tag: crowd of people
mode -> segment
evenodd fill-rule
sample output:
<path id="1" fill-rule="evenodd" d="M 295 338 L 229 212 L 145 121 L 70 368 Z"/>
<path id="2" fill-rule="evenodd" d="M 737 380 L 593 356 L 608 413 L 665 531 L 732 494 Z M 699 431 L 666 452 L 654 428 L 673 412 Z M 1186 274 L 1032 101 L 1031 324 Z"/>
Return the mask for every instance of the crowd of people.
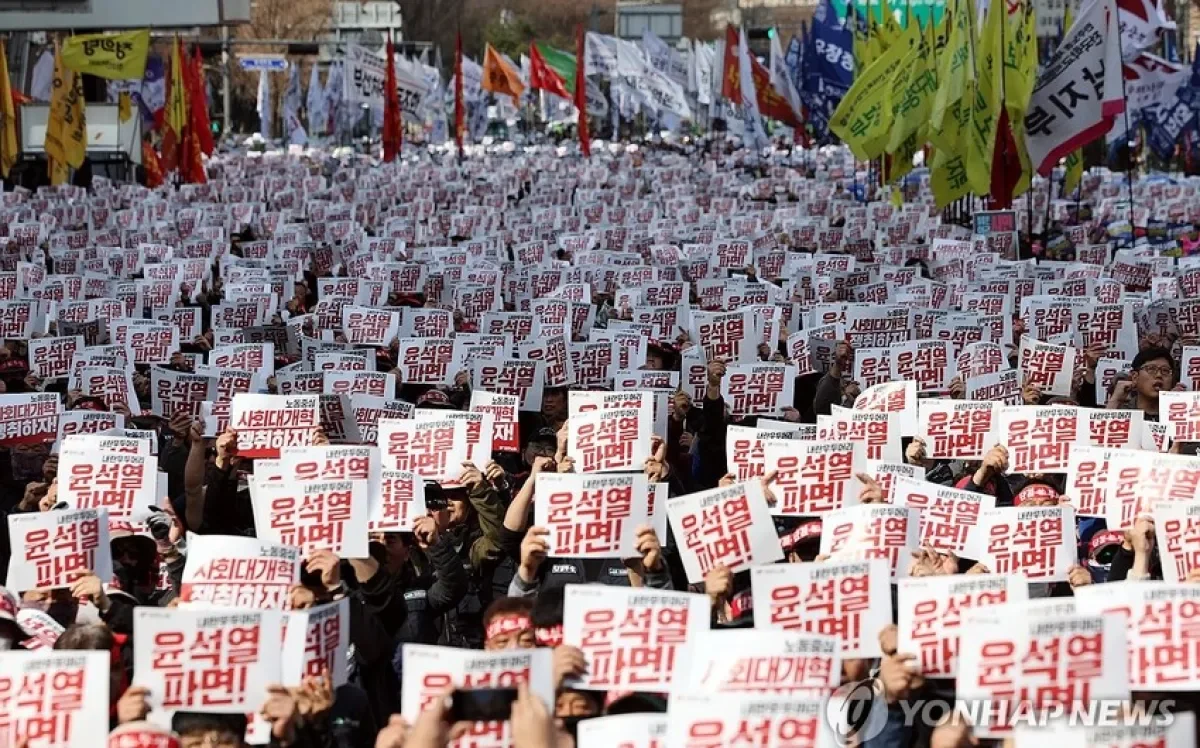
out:
<path id="1" fill-rule="evenodd" d="M 90 192 L 71 186 L 4 193 L 0 368 L 6 409 L 53 392 L 57 435 L 30 441 L 7 429 L 0 458 L 8 530 L 0 542 L 0 745 L 97 746 L 100 736 L 55 721 L 52 693 L 31 701 L 25 686 L 38 668 L 66 667 L 50 653 L 97 651 L 106 664 L 107 720 L 110 746 L 517 746 L 961 746 L 1058 737 L 1072 745 L 1194 745 L 1198 734 L 1179 732 L 1200 688 L 1200 641 L 1182 614 L 1163 639 L 1184 689 L 1154 679 L 1119 617 L 1120 652 L 1084 674 L 1065 669 L 1036 686 L 1016 660 L 1005 695 L 963 683 L 916 649 L 906 583 L 959 575 L 1005 586 L 993 612 L 1028 645 L 1032 622 L 1099 620 L 1103 601 L 1083 588 L 1162 585 L 1165 600 L 1185 606 L 1200 569 L 1184 549 L 1165 556 L 1157 503 L 1136 496 L 1125 525 L 1111 523 L 1118 474 L 1101 467 L 1109 504 L 1085 509 L 1067 449 L 1090 445 L 1087 428 L 1066 438 L 1058 466 L 1020 471 L 1063 443 L 1017 446 L 1002 410 L 1127 413 L 1137 432 L 1115 448 L 1171 474 L 1159 498 L 1200 507 L 1194 443 L 1171 429 L 1163 393 L 1191 390 L 1192 375 L 1179 369 L 1192 340 L 1175 305 L 1188 303 L 1188 269 L 1146 240 L 1079 242 L 1079 253 L 1102 246 L 1102 261 L 1032 259 L 1030 236 L 984 235 L 942 219 L 924 187 L 904 204 L 863 200 L 853 158 L 843 149 L 762 157 L 693 147 L 686 151 L 604 148 L 588 163 L 536 149 L 441 163 L 425 153 L 385 166 L 361 156 L 222 154 L 209 163 L 209 183 L 151 190 L 95 178 Z M 237 415 L 247 396 L 321 394 L 320 421 L 292 444 L 308 450 L 377 444 L 374 470 L 414 472 L 417 504 L 403 531 L 371 530 L 368 538 L 297 533 L 295 577 L 270 601 L 199 595 L 197 570 L 241 539 L 278 542 L 271 485 L 294 491 L 303 477 L 287 450 L 251 448 Z M 294 627 L 332 610 L 346 629 L 323 665 L 273 682 L 211 670 L 167 688 L 224 690 L 234 701 L 200 703 L 160 690 L 166 625 L 198 610 L 217 615 L 279 609 Z M 943 709 L 914 720 L 914 706 L 983 695 L 1037 705 L 1112 697 L 1130 709 L 1166 695 L 1174 700 L 1154 742 L 1131 733 L 1084 744 L 1076 733 L 989 731 Z M 865 559 L 885 567 L 885 619 L 841 601 L 824 616 L 812 604 L 783 626 L 762 569 L 803 566 L 814 581 Z M 495 420 L 491 437 L 437 447 L 458 462 L 439 476 L 396 449 L 394 420 L 472 412 L 487 391 L 522 400 L 502 450 Z M 644 588 L 623 605 L 703 605 L 704 618 L 602 664 L 589 629 L 599 617 L 580 589 Z M 1025 554 L 996 551 L 1021 533 L 921 532 L 942 522 L 937 506 L 915 504 L 909 479 L 954 504 L 980 502 L 966 524 L 983 527 L 986 512 L 1041 508 L 1068 522 L 1065 540 L 1036 536 Z M 52 587 L 22 584 L 35 564 L 24 522 L 51 514 L 59 528 L 97 507 L 108 524 L 94 569 L 54 556 Z M 971 458 L 952 458 L 928 430 L 927 402 L 970 402 L 978 380 L 1012 371 L 1019 381 L 985 409 L 994 419 Z M 1132 321 L 1133 351 L 1095 336 L 1077 317 L 1048 336 L 1037 306 L 1071 280 L 1084 280 L 1067 305 L 1086 312 L 1096 306 L 1095 283 L 1115 282 Z M 855 380 L 868 356 L 918 340 L 947 340 L 948 372 L 906 391 L 898 352 L 872 381 Z M 158 476 L 154 507 L 122 505 L 119 486 L 78 466 L 102 462 L 108 449 L 150 455 Z M 637 462 L 590 471 L 577 440 L 607 428 L 575 400 L 603 390 L 648 393 L 592 456 Z M 468 682 L 417 676 L 417 652 L 449 662 L 448 648 L 497 657 L 458 666 L 520 670 L 522 677 L 483 681 L 493 703 L 468 702 Z M 362 371 L 389 374 L 369 430 L 354 395 L 334 394 L 342 420 L 330 414 L 331 371 L 360 369 L 314 362 L 324 351 L 365 361 Z M 436 332 L 445 382 L 416 383 L 403 348 L 424 335 L 405 323 L 418 310 L 448 310 L 451 329 Z M 849 481 L 825 469 L 787 482 L 787 442 L 860 442 Z M 831 674 L 742 678 L 757 658 L 786 662 L 794 642 L 833 642 Z M 841 513 L 890 506 L 918 520 L 896 543 L 865 551 L 836 532 L 845 521 L 881 545 L 892 524 L 871 526 Z M 267 339 L 272 357 L 230 390 L 214 352 Z M 907 323 L 882 346 L 856 338 L 855 314 L 908 308 Z M 348 307 L 393 312 L 400 326 L 369 342 L 346 321 Z M 129 332 L 164 320 L 177 327 L 177 348 L 144 356 Z M 933 634 L 961 673 L 972 656 L 957 620 Z M 1039 372 L 1022 357 L 1034 338 L 1074 358 L 1061 385 L 1062 360 Z M 170 407 L 159 381 L 208 376 L 215 386 Z M 1083 202 L 1096 207 L 1085 236 L 1103 234 L 1106 178 L 1088 175 Z M 584 485 L 558 515 L 550 475 L 617 480 Z M 625 485 L 637 507 L 589 525 L 581 519 L 593 500 L 611 508 Z M 1002 294 L 1003 337 L 963 297 Z M 508 382 L 479 363 L 536 364 L 537 382 Z M 756 383 L 758 397 L 731 396 L 759 363 L 789 378 Z M 55 372 L 38 340 L 80 339 Z M 711 541 L 693 538 L 708 520 L 688 500 L 726 512 Z M 259 550 L 221 566 L 236 587 L 238 562 L 286 554 Z M 145 297 L 164 278 L 172 291 L 165 310 Z M 970 356 L 990 343 L 1002 354 L 984 370 Z M 649 672 L 650 688 L 629 687 L 621 668 Z M 625 553 L 558 553 L 594 541 Z M 565 300 L 566 319 L 547 320 L 544 299 Z M 880 429 L 855 429 L 855 413 L 882 417 Z M 803 511 L 817 496 L 836 497 L 826 510 Z M 1044 565 L 1048 544 L 1072 557 Z M 131 391 L 113 385 L 112 370 L 124 370 Z M 199 329 L 172 311 L 197 309 Z M 729 524 L 735 507 L 746 506 L 745 525 Z M 819 705 L 803 718 L 786 705 Z M 682 299 L 656 300 L 677 283 Z M 1162 188 L 1139 182 L 1135 198 Z M 865 683 L 866 703 L 850 704 Z"/>

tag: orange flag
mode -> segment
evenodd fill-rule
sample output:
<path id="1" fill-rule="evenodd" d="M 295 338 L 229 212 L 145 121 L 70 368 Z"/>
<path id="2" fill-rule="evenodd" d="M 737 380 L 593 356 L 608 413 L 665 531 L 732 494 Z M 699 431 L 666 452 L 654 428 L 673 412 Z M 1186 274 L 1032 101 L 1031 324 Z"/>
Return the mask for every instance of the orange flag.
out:
<path id="1" fill-rule="evenodd" d="M 176 36 L 171 57 L 171 63 L 167 72 L 166 101 L 163 124 L 164 128 L 161 150 L 163 171 L 168 173 L 180 167 L 184 134 L 188 119 L 187 82 L 184 71 L 182 43 Z"/>
<path id="2" fill-rule="evenodd" d="M 498 94 L 506 94 L 512 97 L 514 107 L 518 107 L 520 96 L 525 91 L 525 86 L 516 70 L 504 60 L 489 43 L 486 48 L 483 68 L 482 89 Z"/>

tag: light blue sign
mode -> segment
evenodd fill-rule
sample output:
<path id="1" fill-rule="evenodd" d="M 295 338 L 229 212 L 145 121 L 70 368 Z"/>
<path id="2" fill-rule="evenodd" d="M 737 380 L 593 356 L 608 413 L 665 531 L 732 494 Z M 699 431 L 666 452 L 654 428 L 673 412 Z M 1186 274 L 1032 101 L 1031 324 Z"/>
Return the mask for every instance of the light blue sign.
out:
<path id="1" fill-rule="evenodd" d="M 286 71 L 288 67 L 288 63 L 286 58 L 278 56 L 271 56 L 267 57 L 239 57 L 239 62 L 242 70 L 258 71 L 279 72 Z"/>

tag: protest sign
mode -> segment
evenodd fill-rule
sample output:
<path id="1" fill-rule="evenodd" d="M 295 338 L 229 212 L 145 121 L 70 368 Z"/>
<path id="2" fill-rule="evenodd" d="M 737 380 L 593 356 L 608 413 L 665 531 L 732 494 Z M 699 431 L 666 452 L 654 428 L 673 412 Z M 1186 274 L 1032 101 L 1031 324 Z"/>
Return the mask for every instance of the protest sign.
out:
<path id="1" fill-rule="evenodd" d="M 821 536 L 820 553 L 835 561 L 857 561 L 875 559 L 885 559 L 893 580 L 908 576 L 911 549 L 918 548 L 920 533 L 920 515 L 918 510 L 905 507 L 872 504 L 849 507 L 834 511 L 823 517 L 823 531 Z"/>
<path id="2" fill-rule="evenodd" d="M 1006 405 L 1018 405 L 1022 403 L 1022 397 L 1020 387 L 1020 372 L 1010 369 L 981 375 L 968 379 L 965 383 L 966 389 L 965 398 L 970 401 L 991 401 Z"/>
<path id="3" fill-rule="evenodd" d="M 498 452 L 518 452 L 520 444 L 518 414 L 520 402 L 518 396 L 496 394 L 479 390 L 472 390 L 469 410 L 473 413 L 491 414 L 493 418 L 492 439 L 491 450 Z"/>
<path id="4" fill-rule="evenodd" d="M 721 383 L 722 394 L 734 417 L 750 415 L 780 415 L 784 409 L 793 407 L 793 393 L 796 376 L 795 366 L 781 364 L 734 364 L 727 367 L 726 374 Z"/>
<path id="5" fill-rule="evenodd" d="M 853 409 L 862 411 L 891 413 L 896 415 L 896 423 L 902 436 L 916 435 L 918 426 L 918 410 L 917 387 L 915 382 L 889 382 L 866 389 L 856 398 Z"/>
<path id="6" fill-rule="evenodd" d="M 962 556 L 975 559 L 993 573 L 1004 575 L 1022 575 L 1032 582 L 1066 581 L 1069 568 L 1076 563 L 1075 511 L 1072 506 L 1060 504 L 1056 506 L 1022 506 L 981 511 L 970 545 L 963 551 Z"/>
<path id="7" fill-rule="evenodd" d="M 124 427 L 124 415 L 100 411 L 85 410 L 81 409 L 60 413 L 58 419 L 58 428 L 55 446 L 61 445 L 67 437 L 78 434 L 97 434 Z"/>
<path id="8" fill-rule="evenodd" d="M 473 361 L 471 368 L 471 384 L 473 390 L 482 390 L 500 394 L 520 397 L 520 411 L 540 411 L 543 397 L 546 363 L 542 361 L 516 361 L 494 358 Z"/>
<path id="9" fill-rule="evenodd" d="M 88 748 L 97 745 L 97 738 L 109 733 L 110 653 L 95 651 L 58 651 L 40 647 L 36 652 L 6 651 L 0 658 L 0 700 L 5 716 L 0 723 L 0 745 L 13 746 L 26 744 L 32 748 Z"/>
<path id="10" fill-rule="evenodd" d="M 64 336 L 58 337 L 35 338 L 28 342 L 28 358 L 30 374 L 41 379 L 53 379 L 67 376 L 70 372 L 70 363 L 76 352 L 84 348 L 84 340 L 82 336 Z"/>
<path id="11" fill-rule="evenodd" d="M 645 408 L 624 408 L 620 409 L 604 409 L 578 414 L 571 417 L 567 425 L 568 431 L 567 455 L 574 460 L 578 471 L 586 473 L 593 472 L 636 471 L 641 469 L 645 461 L 650 458 L 650 433 L 652 424 L 645 416 Z"/>
<path id="12" fill-rule="evenodd" d="M 290 607 L 289 594 L 291 587 L 299 582 L 302 558 L 298 548 L 245 537 L 216 535 L 193 535 L 190 541 L 180 589 L 180 601 L 186 603 L 201 603 L 208 606 L 225 608 L 285 610 Z"/>
<path id="13" fill-rule="evenodd" d="M 745 695 L 733 697 L 727 694 L 698 695 L 694 694 L 671 696 L 664 746 L 714 745 L 740 745 L 749 734 L 763 746 L 825 746 L 835 744 L 834 729 L 830 725 L 825 705 L 826 697 L 810 693 L 803 695 Z"/>
<path id="14" fill-rule="evenodd" d="M 152 508 L 158 505 L 157 484 L 157 458 L 149 454 L 121 454 L 90 452 L 83 453 L 64 447 L 58 470 L 58 497 L 73 509 L 106 509 L 110 519 L 125 519 L 140 523 L 150 516 Z"/>
<path id="15" fill-rule="evenodd" d="M 250 394 L 238 394 L 233 397 L 230 410 L 230 426 L 237 434 L 239 455 L 246 457 L 278 457 L 282 448 L 292 446 L 305 446 L 313 444 L 319 424 L 318 398 L 312 395 L 294 396 Z"/>
<path id="16" fill-rule="evenodd" d="M 270 343 L 244 343 L 246 344 L 219 345 L 209 352 L 208 365 L 221 369 L 232 369 L 256 372 L 259 376 L 261 381 L 274 374 L 274 345 Z"/>
<path id="17" fill-rule="evenodd" d="M 389 469 L 382 469 L 379 476 L 379 489 L 377 494 L 372 494 L 368 526 L 369 532 L 411 532 L 415 518 L 425 515 L 424 481 L 412 472 Z"/>
<path id="18" fill-rule="evenodd" d="M 169 421 L 177 413 L 183 413 L 193 418 L 199 415 L 202 402 L 216 399 L 216 381 L 208 375 L 184 373 L 160 367 L 152 367 L 150 372 L 151 384 L 151 412 Z"/>
<path id="19" fill-rule="evenodd" d="M 1114 456 L 1121 454 L 1120 450 L 1081 445 L 1072 448 L 1068 463 L 1064 497 L 1069 498 L 1079 517 L 1107 517 L 1107 500 L 1110 472 L 1110 463 Z"/>
<path id="20" fill-rule="evenodd" d="M 398 335 L 400 323 L 400 315 L 393 311 L 350 305 L 345 305 L 341 311 L 341 326 L 347 341 L 353 344 L 380 347 L 387 347 Z"/>
<path id="21" fill-rule="evenodd" d="M 1184 392 L 1164 391 L 1159 394 L 1159 406 L 1163 421 L 1170 426 L 1169 434 L 1174 441 L 1184 441 L 1189 442 L 1200 441 L 1200 393 L 1194 392 Z"/>
<path id="22" fill-rule="evenodd" d="M 1118 746 L 1122 748 L 1134 748 L 1138 746 L 1158 746 L 1162 748 L 1192 748 L 1195 743 L 1196 718 L 1192 712 L 1181 712 L 1171 716 L 1169 724 L 1152 723 L 1147 719 L 1137 720 L 1146 724 L 1120 724 L 1093 726 L 1058 722 L 1048 725 L 1033 725 L 1023 721 L 1014 725 L 1013 736 L 1016 745 L 1026 748 L 1090 748 L 1094 746 Z"/>
<path id="23" fill-rule="evenodd" d="M 398 372 L 398 381 L 405 384 L 451 385 L 457 372 L 450 371 L 450 364 L 453 359 L 454 342 L 452 338 L 445 337 L 403 338 L 399 340 L 396 352 L 396 368 Z"/>
<path id="24" fill-rule="evenodd" d="M 1107 448 L 1139 448 L 1143 429 L 1143 412 L 1139 410 L 1107 410 L 1087 409 L 1083 411 L 1087 422 L 1088 442 L 1091 446 Z"/>
<path id="25" fill-rule="evenodd" d="M 1174 583 L 1183 582 L 1192 571 L 1200 566 L 1200 503 L 1159 502 L 1153 506 L 1153 514 L 1157 550 L 1161 560 L 1164 581 Z"/>
<path id="26" fill-rule="evenodd" d="M 1005 616 L 999 621 L 968 618 L 960 633 L 956 691 L 956 699 L 984 701 L 989 706 L 987 723 L 976 726 L 974 735 L 996 737 L 1010 733 L 1019 710 L 1044 709 L 1056 704 L 1066 708 L 1090 699 L 1124 700 L 1129 698 L 1125 625 L 1121 617 L 1079 614 L 1055 616 L 1045 619 Z M 1004 608 L 987 608 L 987 612 L 999 612 Z M 1047 663 L 1046 653 L 1057 653 Z"/>
<path id="27" fill-rule="evenodd" d="M 878 632 L 891 622 L 891 589 L 887 562 L 877 559 L 845 562 L 833 561 L 753 567 L 751 571 L 755 629 L 797 630 L 838 637 L 842 657 L 875 657 L 880 655 Z"/>
<path id="28" fill-rule="evenodd" d="M 10 561 L 5 586 L 14 591 L 69 587 L 81 576 L 89 572 L 104 580 L 112 579 L 112 561 L 108 520 L 105 509 L 72 509 L 8 515 L 8 535 L 14 554 Z"/>
<path id="29" fill-rule="evenodd" d="M 384 418 L 379 420 L 377 431 L 377 444 L 380 448 L 381 468 L 411 472 L 423 478 L 440 481 L 452 481 L 461 474 L 468 455 L 467 426 L 466 421 L 449 419 L 421 421 Z"/>
<path id="30" fill-rule="evenodd" d="M 1194 691 L 1200 687 L 1200 663 L 1193 658 L 1176 654 L 1193 638 L 1192 632 L 1200 619 L 1200 588 L 1196 584 L 1140 581 L 1127 581 L 1118 585 L 1091 585 L 1076 596 L 1076 608 L 1079 614 L 1095 615 L 1126 622 L 1127 646 L 1128 687 L 1138 691 Z"/>
<path id="31" fill-rule="evenodd" d="M 644 475 L 596 476 L 573 474 L 542 473 L 537 475 L 534 493 L 535 525 L 549 529 L 547 555 L 554 557 L 585 558 L 638 558 L 636 530 L 649 523 L 648 488 Z"/>
<path id="32" fill-rule="evenodd" d="M 281 615 L 273 611 L 221 611 L 137 606 L 133 611 L 134 673 L 132 685 L 148 689 L 147 701 L 155 711 L 168 712 L 181 711 L 223 714 L 244 714 L 257 712 L 267 700 L 269 686 L 281 682 Z"/>
<path id="33" fill-rule="evenodd" d="M 1073 446 L 1088 444 L 1088 434 L 1082 421 L 1079 408 L 1067 406 L 1001 406 L 997 412 L 997 442 L 1007 447 L 1009 454 L 1009 471 L 1017 473 L 1066 472 L 1069 455 Z"/>
<path id="34" fill-rule="evenodd" d="M 928 399 L 920 402 L 918 407 L 919 421 L 918 434 L 925 442 L 928 459 L 949 459 L 980 460 L 995 443 L 994 435 L 996 403 L 989 401 L 963 401 Z"/>
<path id="35" fill-rule="evenodd" d="M 705 595 L 640 588 L 626 588 L 603 585 L 567 585 L 563 610 L 563 643 L 581 649 L 588 667 L 581 677 L 568 682 L 569 687 L 599 690 L 670 690 L 675 688 L 675 671 L 686 672 L 700 634 L 708 629 L 710 614 L 709 602 Z"/>
<path id="36" fill-rule="evenodd" d="M 490 689 L 513 689 L 526 684 L 532 696 L 547 704 L 554 703 L 554 673 L 551 652 L 547 649 L 528 649 L 488 652 L 468 649 L 405 643 L 401 651 L 403 680 L 401 691 L 401 709 L 407 720 L 414 721 L 451 687 L 467 691 Z M 473 722 L 461 741 L 467 745 L 515 748 L 511 721 Z"/>
<path id="37" fill-rule="evenodd" d="M 867 460 L 864 472 L 875 480 L 880 488 L 883 503 L 888 504 L 893 503 L 895 481 L 901 477 L 923 482 L 926 472 L 923 467 L 904 463 Z"/>
<path id="38" fill-rule="evenodd" d="M 343 395 L 364 394 L 379 397 L 387 397 L 396 391 L 395 376 L 391 373 L 368 371 L 325 371 L 323 375 L 321 394 L 332 395 Z"/>
<path id="39" fill-rule="evenodd" d="M 735 572 L 754 564 L 772 563 L 782 558 L 782 553 L 762 488 L 757 479 L 725 487 L 704 491 L 670 499 L 666 505 L 670 526 L 676 538 L 689 583 L 701 582 L 709 570 L 721 563 Z"/>
<path id="40" fill-rule="evenodd" d="M 343 598 L 334 602 L 287 614 L 284 626 L 281 662 L 281 685 L 291 688 L 300 687 L 305 678 L 328 678 L 335 689 L 346 683 L 348 672 L 348 657 L 350 646 L 350 629 L 349 598 Z"/>
<path id="41" fill-rule="evenodd" d="M 1067 397 L 1071 397 L 1076 354 L 1075 349 L 1069 346 L 1056 345 L 1024 336 L 1020 343 L 1018 359 L 1022 380 L 1025 384 L 1035 386 L 1041 394 Z"/>
<path id="42" fill-rule="evenodd" d="M 692 659 L 689 676 L 676 686 L 676 692 L 684 691 L 698 693 L 802 693 L 811 689 L 816 692 L 831 690 L 840 684 L 841 656 L 841 640 L 835 635 L 798 631 L 770 630 L 760 629 L 712 630 L 702 632 Z"/>
<path id="43" fill-rule="evenodd" d="M 757 359 L 757 346 L 749 332 L 753 329 L 749 309 L 744 309 L 739 311 L 723 312 L 694 311 L 691 315 L 690 339 L 702 348 L 707 361 L 721 360 L 730 363 L 754 363 Z"/>
<path id="44" fill-rule="evenodd" d="M 1106 496 L 1107 500 L 1106 523 L 1108 528 L 1116 530 L 1132 527 L 1139 516 L 1148 515 L 1160 501 L 1191 502 L 1200 500 L 1200 457 L 1188 455 L 1155 454 L 1132 450 L 1122 450 L 1111 455 L 1108 466 Z"/>
<path id="45" fill-rule="evenodd" d="M 914 481 L 901 478 L 896 481 L 893 488 L 893 504 L 920 510 L 921 523 L 920 544 L 942 553 L 964 554 L 968 547 L 971 536 L 976 530 L 982 512 L 995 508 L 996 498 L 992 495 L 960 490 L 922 481 Z"/>
<path id="46" fill-rule="evenodd" d="M 578 723 L 576 736 L 578 748 L 609 748 L 613 746 L 622 746 L 622 748 L 654 748 L 665 745 L 665 739 L 668 719 L 666 713 L 629 713 L 590 718 Z"/>
<path id="47" fill-rule="evenodd" d="M 482 470 L 486 467 L 491 460 L 494 426 L 494 416 L 489 413 L 479 413 L 450 410 L 418 408 L 413 413 L 413 421 L 420 422 L 446 420 L 463 421 L 466 425 L 467 456 L 465 461 L 473 463 Z"/>
<path id="48" fill-rule="evenodd" d="M 952 678 L 957 674 L 960 630 L 963 626 L 963 612 L 1028 600 L 1027 581 L 1008 575 L 973 574 L 968 576 L 948 575 L 903 579 L 898 584 L 897 601 L 897 651 L 914 653 L 921 673 L 928 678 Z"/>
<path id="49" fill-rule="evenodd" d="M 918 340 L 895 344 L 890 350 L 890 370 L 893 377 L 900 380 L 915 382 L 919 392 L 948 392 L 951 380 L 955 376 L 954 365 L 955 360 L 950 341 Z"/>
<path id="50" fill-rule="evenodd" d="M 356 441 L 366 444 L 377 444 L 377 425 L 381 418 L 402 420 L 412 417 L 414 406 L 408 402 L 369 395 L 355 394 L 350 396 L 350 416 L 357 434 Z"/>
<path id="51" fill-rule="evenodd" d="M 360 480 L 330 481 L 323 480 L 305 481 L 288 479 L 284 481 L 259 483 L 252 495 L 256 530 L 263 539 L 283 545 L 298 546 L 305 557 L 315 550 L 327 550 L 342 558 L 366 558 L 367 552 L 368 483 Z"/>
<path id="52" fill-rule="evenodd" d="M 58 394 L 52 392 L 42 393 L 12 394 L 0 394 L 0 446 L 7 447 L 20 444 L 27 444 L 48 441 L 54 438 L 58 429 L 58 420 L 61 408 Z"/>
<path id="53" fill-rule="evenodd" d="M 760 462 L 766 474 L 775 473 L 772 489 L 777 502 L 770 510 L 773 515 L 796 516 L 818 515 L 859 503 L 858 495 L 861 487 L 856 475 L 866 469 L 865 444 L 855 441 L 801 441 L 789 439 L 771 439 L 763 442 L 763 453 Z"/>
<path id="54" fill-rule="evenodd" d="M 871 411 L 849 410 L 835 405 L 831 407 L 832 416 L 828 417 L 822 416 L 818 417 L 817 438 L 828 440 L 851 440 L 864 444 L 866 459 L 897 461 L 901 460 L 900 437 L 899 430 L 896 426 L 897 414 Z"/>

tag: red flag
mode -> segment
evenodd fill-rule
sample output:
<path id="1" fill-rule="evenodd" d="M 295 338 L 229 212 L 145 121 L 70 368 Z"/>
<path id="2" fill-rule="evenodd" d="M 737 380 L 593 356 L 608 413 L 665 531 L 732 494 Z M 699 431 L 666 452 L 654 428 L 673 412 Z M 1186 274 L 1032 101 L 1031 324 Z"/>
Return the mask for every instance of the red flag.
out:
<path id="1" fill-rule="evenodd" d="M 757 59 L 754 55 L 750 55 L 752 78 L 756 91 L 756 97 L 760 113 L 763 117 L 768 117 L 779 121 L 790 127 L 800 129 L 800 123 L 787 100 L 775 89 L 771 81 L 770 73 Z"/>
<path id="2" fill-rule="evenodd" d="M 742 99 L 739 66 L 739 34 L 732 24 L 727 24 L 724 57 L 723 73 L 721 93 L 725 99 L 737 105 L 741 105 Z"/>
<path id="3" fill-rule="evenodd" d="M 454 71 L 455 79 L 455 109 L 454 116 L 455 128 L 454 132 L 456 144 L 460 159 L 463 155 L 465 123 L 463 65 L 462 60 L 463 56 L 461 30 L 456 34 L 455 67 Z"/>
<path id="4" fill-rule="evenodd" d="M 161 146 L 161 161 L 164 172 L 168 173 L 179 168 L 182 157 L 181 152 L 185 127 L 188 119 L 186 71 L 188 66 L 182 63 L 183 53 L 181 41 L 176 36 L 170 62 L 166 65 L 165 78 L 166 105 L 164 109 L 163 132 Z"/>
<path id="5" fill-rule="evenodd" d="M 567 100 L 573 100 L 571 94 L 566 90 L 565 83 L 559 75 L 548 66 L 537 47 L 536 43 L 530 43 L 530 87 L 535 90 L 543 90 Z"/>
<path id="6" fill-rule="evenodd" d="M 384 117 L 382 135 L 383 159 L 386 163 L 393 161 L 400 153 L 402 141 L 402 117 L 399 102 L 397 84 L 394 65 L 394 45 L 389 31 L 389 37 L 386 50 L 386 65 L 384 89 Z"/>
<path id="7" fill-rule="evenodd" d="M 1005 107 L 1001 106 L 997 126 L 997 130 L 990 184 L 991 201 L 995 209 L 1006 209 L 1011 208 L 1013 193 L 1023 173 L 1017 146 Z"/>
<path id="8" fill-rule="evenodd" d="M 586 86 L 586 33 L 582 24 L 578 24 L 576 30 L 576 68 L 574 89 L 575 99 L 574 103 L 579 112 L 577 126 L 581 149 L 585 158 L 590 158 L 590 136 L 588 122 Z"/>
<path id="9" fill-rule="evenodd" d="M 205 79 L 203 71 L 202 58 L 198 44 L 194 47 L 193 66 L 193 75 L 194 87 L 190 101 L 193 128 L 196 132 L 202 152 L 206 155 L 211 156 L 214 150 L 214 143 L 211 130 L 211 122 L 208 111 L 207 94 L 207 88 L 204 84 Z"/>
<path id="10" fill-rule="evenodd" d="M 204 110 L 204 94 L 200 80 L 200 68 L 193 61 L 185 58 L 182 63 L 182 73 L 187 102 L 187 114 L 179 156 L 178 168 L 181 182 L 188 183 L 203 184 L 207 181 L 202 154 L 202 136 L 198 129 L 198 109 Z"/>
<path id="11" fill-rule="evenodd" d="M 145 185 L 151 188 L 155 188 L 162 185 L 164 181 L 164 174 L 157 154 L 147 139 L 142 141 L 142 148 L 143 166 L 145 170 Z"/>

